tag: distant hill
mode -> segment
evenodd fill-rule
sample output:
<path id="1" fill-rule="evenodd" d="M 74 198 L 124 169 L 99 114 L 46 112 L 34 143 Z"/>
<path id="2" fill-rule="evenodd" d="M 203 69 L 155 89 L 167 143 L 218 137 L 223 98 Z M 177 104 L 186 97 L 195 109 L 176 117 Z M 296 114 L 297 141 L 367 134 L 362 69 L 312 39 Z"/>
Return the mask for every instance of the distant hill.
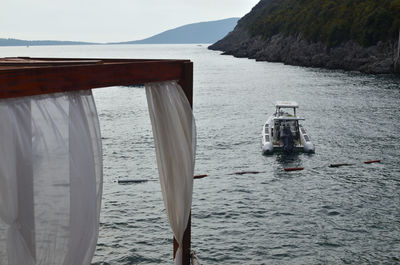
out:
<path id="1" fill-rule="evenodd" d="M 0 38 L 0 46 L 34 46 L 55 45 L 81 45 L 96 44 L 94 43 L 85 42 L 67 41 L 63 41 L 43 40 L 39 40 L 33 41 L 29 40 L 11 39 Z"/>
<path id="2" fill-rule="evenodd" d="M 355 70 L 370 73 L 393 73 L 400 65 L 398 52 L 400 25 L 400 0 L 348 0 L 344 1 L 330 0 L 261 0 L 249 13 L 239 20 L 235 29 L 222 39 L 208 48 L 223 51 L 234 56 L 252 58 L 262 61 L 283 62 L 287 64 L 334 69 Z"/>
<path id="3" fill-rule="evenodd" d="M 213 43 L 221 39 L 227 34 L 234 29 L 239 19 L 240 18 L 229 18 L 227 19 L 213 21 L 196 23 L 185 25 L 180 27 L 165 31 L 161 33 L 145 39 L 141 40 L 113 43 L 114 44 L 179 44 L 202 43 Z"/>
<path id="4" fill-rule="evenodd" d="M 235 28 L 239 18 L 229 18 L 221 20 L 205 22 L 195 23 L 182 26 L 172 29 L 142 40 L 107 43 L 105 44 L 179 44 L 202 43 L 213 43 L 219 40 Z M 0 38 L 0 46 L 29 46 L 52 45 L 80 45 L 101 44 L 105 43 L 80 42 L 74 41 L 37 40 L 32 41 L 28 40 L 12 39 Z"/>

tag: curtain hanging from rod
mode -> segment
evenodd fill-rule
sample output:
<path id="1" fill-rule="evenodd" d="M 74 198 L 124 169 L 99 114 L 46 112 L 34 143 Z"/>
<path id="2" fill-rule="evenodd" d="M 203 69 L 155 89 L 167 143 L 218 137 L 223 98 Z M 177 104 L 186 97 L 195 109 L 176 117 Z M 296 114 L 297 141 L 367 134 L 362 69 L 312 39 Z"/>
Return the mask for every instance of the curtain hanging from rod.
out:
<path id="1" fill-rule="evenodd" d="M 0 260 L 0 264 L 17 265 L 52 265 L 56 264 L 65 265 L 90 264 L 97 242 L 102 189 L 102 156 L 100 130 L 95 106 L 91 91 L 84 91 L 0 100 Z"/>
<path id="2" fill-rule="evenodd" d="M 175 259 L 175 264 L 181 264 L 182 258 L 182 243 L 183 235 L 187 225 L 191 209 L 193 188 L 193 180 L 195 160 L 196 144 L 196 127 L 191 107 L 181 87 L 174 81 L 166 81 L 168 82 L 146 84 L 146 92 L 155 145 L 157 162 L 162 193 L 166 212 L 174 235 L 179 245 Z"/>
<path id="3" fill-rule="evenodd" d="M 50 264 L 71 265 L 90 264 L 97 242 L 102 191 L 102 156 L 100 130 L 96 108 L 91 91 L 72 92 L 1 100 L 0 105 L 0 201 L 0 264 L 15 265 L 46 265 Z M 179 246 L 174 263 L 180 264 L 182 257 L 182 238 L 188 222 L 192 201 L 193 183 L 196 143 L 196 131 L 194 119 L 190 105 L 181 88 L 175 81 L 146 84 L 146 91 L 150 116 L 152 123 L 161 188 L 168 219 Z"/>

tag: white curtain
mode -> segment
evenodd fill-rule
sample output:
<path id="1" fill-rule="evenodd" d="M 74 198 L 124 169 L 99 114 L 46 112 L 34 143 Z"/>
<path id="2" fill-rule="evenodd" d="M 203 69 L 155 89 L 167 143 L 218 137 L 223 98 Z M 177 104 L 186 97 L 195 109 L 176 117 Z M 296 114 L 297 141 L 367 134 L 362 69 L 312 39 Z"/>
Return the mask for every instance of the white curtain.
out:
<path id="1" fill-rule="evenodd" d="M 182 239 L 189 217 L 191 208 L 193 187 L 193 178 L 195 158 L 196 136 L 195 123 L 191 107 L 181 87 L 174 81 L 146 84 L 146 92 L 155 145 L 158 168 L 161 187 L 164 203 L 168 218 L 175 237 L 180 246 L 178 249 L 175 260 L 175 264 L 181 264 L 182 256 Z"/>
<path id="2" fill-rule="evenodd" d="M 71 265 L 90 264 L 97 242 L 102 189 L 102 162 L 101 139 L 97 114 L 91 91 L 67 93 L 1 100 L 0 105 L 0 265 Z"/>

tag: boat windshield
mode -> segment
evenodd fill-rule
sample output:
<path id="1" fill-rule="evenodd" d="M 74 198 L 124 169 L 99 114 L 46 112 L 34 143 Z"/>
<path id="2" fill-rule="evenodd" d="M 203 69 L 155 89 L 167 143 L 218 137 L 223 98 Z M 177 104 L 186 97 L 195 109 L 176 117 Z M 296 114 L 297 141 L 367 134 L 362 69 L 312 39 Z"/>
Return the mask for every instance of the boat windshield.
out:
<path id="1" fill-rule="evenodd" d="M 278 107 L 277 106 L 275 115 L 278 116 L 295 117 L 296 115 L 296 108 L 286 108 Z M 289 111 L 286 110 L 290 109 L 289 110 Z"/>
<path id="2" fill-rule="evenodd" d="M 299 106 L 296 102 L 292 101 L 278 101 L 275 106 L 276 108 L 275 116 L 296 116 L 296 110 Z"/>

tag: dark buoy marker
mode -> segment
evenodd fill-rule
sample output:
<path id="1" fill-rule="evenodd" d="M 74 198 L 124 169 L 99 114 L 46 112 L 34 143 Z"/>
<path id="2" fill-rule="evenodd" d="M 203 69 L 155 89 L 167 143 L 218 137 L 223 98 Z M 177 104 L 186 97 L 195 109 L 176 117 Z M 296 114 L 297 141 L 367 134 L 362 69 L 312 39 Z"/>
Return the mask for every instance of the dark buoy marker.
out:
<path id="1" fill-rule="evenodd" d="M 238 175 L 251 174 L 258 174 L 261 172 L 257 171 L 243 171 L 239 172 L 235 172 L 234 174 Z"/>
<path id="2" fill-rule="evenodd" d="M 370 160 L 368 161 L 363 162 L 366 164 L 376 163 L 380 163 L 382 161 L 380 160 Z"/>
<path id="3" fill-rule="evenodd" d="M 292 168 L 284 168 L 285 171 L 297 171 L 304 170 L 304 167 L 296 167 Z"/>
<path id="4" fill-rule="evenodd" d="M 202 174 L 200 175 L 196 175 L 192 178 L 196 179 L 200 179 L 209 176 L 206 174 Z"/>
<path id="5" fill-rule="evenodd" d="M 143 183 L 149 181 L 145 179 L 120 179 L 119 181 L 118 179 L 118 184 L 122 184 L 137 183 Z"/>
<path id="6" fill-rule="evenodd" d="M 337 164 L 330 164 L 329 167 L 334 167 L 349 166 L 354 164 L 344 163 L 341 163 Z"/>

